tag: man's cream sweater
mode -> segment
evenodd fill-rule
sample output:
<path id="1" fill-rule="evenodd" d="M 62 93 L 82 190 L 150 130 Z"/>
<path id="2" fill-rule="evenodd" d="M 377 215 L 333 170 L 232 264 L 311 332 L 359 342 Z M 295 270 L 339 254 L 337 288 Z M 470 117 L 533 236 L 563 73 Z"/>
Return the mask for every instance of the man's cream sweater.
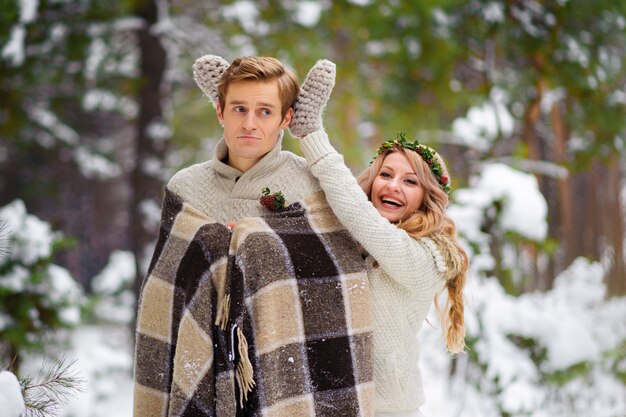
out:
<path id="1" fill-rule="evenodd" d="M 312 175 L 304 159 L 288 151 L 281 151 L 282 138 L 278 140 L 276 146 L 250 169 L 244 173 L 224 163 L 227 156 L 227 146 L 222 138 L 216 146 L 212 160 L 190 166 L 176 173 L 170 180 L 167 186 L 169 190 L 180 196 L 184 201 L 216 221 L 224 224 L 230 221 L 237 221 L 245 217 L 261 216 L 268 211 L 260 205 L 259 200 L 263 187 L 269 187 L 272 192 L 282 191 L 288 204 L 300 201 L 306 196 L 320 191 L 319 183 Z"/>
<path id="2" fill-rule="evenodd" d="M 329 142 L 326 133 L 319 131 L 307 135 L 301 142 L 301 148 L 312 172 L 318 180 L 335 215 L 369 254 L 366 263 L 372 293 L 373 311 L 375 406 L 376 412 L 390 412 L 416 410 L 424 403 L 422 382 L 418 365 L 419 349 L 417 334 L 421 328 L 435 294 L 443 288 L 445 281 L 441 254 L 431 239 L 426 238 L 414 239 L 379 214 L 360 187 L 343 160 Z"/>

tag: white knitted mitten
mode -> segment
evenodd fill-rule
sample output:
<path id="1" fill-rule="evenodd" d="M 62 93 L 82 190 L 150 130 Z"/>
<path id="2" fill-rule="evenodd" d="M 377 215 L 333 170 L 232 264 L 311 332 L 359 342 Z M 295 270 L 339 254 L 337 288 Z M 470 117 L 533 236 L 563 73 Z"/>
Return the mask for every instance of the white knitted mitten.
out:
<path id="1" fill-rule="evenodd" d="M 294 114 L 291 122 L 289 126 L 289 130 L 292 136 L 301 138 L 313 132 L 323 129 L 322 114 L 324 108 L 329 98 L 335 83 L 336 67 L 334 63 L 328 60 L 319 60 L 311 69 L 302 84 L 298 98 L 294 107 Z"/>
<path id="2" fill-rule="evenodd" d="M 204 55 L 196 60 L 193 66 L 193 73 L 194 79 L 202 91 L 209 99 L 214 106 L 215 106 L 218 100 L 218 91 L 217 84 L 225 70 L 229 67 L 229 63 L 221 57 L 214 55 Z"/>

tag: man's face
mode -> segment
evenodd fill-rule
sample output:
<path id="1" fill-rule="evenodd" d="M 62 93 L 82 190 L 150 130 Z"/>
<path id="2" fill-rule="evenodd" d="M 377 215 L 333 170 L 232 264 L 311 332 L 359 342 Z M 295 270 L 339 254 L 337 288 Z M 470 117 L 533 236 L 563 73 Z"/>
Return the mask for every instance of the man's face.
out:
<path id="1" fill-rule="evenodd" d="M 244 172 L 248 170 L 275 146 L 279 136 L 279 131 L 287 127 L 291 120 L 293 110 L 290 108 L 284 119 L 281 116 L 281 104 L 277 81 L 268 82 L 256 81 L 242 81 L 229 85 L 224 102 L 224 108 L 217 104 L 217 116 L 224 127 L 224 137 L 228 150 L 228 164 Z"/>

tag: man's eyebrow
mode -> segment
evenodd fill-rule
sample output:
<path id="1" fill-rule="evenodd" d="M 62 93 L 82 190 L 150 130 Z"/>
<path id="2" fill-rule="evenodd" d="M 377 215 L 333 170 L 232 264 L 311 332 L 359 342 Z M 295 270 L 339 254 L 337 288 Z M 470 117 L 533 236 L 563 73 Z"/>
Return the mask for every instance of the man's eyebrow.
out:
<path id="1" fill-rule="evenodd" d="M 249 103 L 241 100 L 234 100 L 227 103 L 230 105 L 246 105 Z M 259 102 L 258 105 L 264 107 L 275 108 L 277 107 L 273 104 L 268 102 Z"/>

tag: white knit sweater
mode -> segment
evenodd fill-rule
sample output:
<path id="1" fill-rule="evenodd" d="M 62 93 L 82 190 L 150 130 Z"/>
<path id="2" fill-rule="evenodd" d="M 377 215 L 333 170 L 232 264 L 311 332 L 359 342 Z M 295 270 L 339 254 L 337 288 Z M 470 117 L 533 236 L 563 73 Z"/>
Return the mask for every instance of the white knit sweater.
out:
<path id="1" fill-rule="evenodd" d="M 222 223 L 239 220 L 243 218 L 267 214 L 267 210 L 260 205 L 259 201 L 263 187 L 269 187 L 272 192 L 282 191 L 288 204 L 300 201 L 306 196 L 320 191 L 319 183 L 311 174 L 304 159 L 288 151 L 281 151 L 281 138 L 275 147 L 251 168 L 244 173 L 224 163 L 227 155 L 227 146 L 222 138 L 216 146 L 212 160 L 190 166 L 176 173 L 169 181 L 168 188 L 181 197 L 186 202 L 216 221 Z"/>
<path id="2" fill-rule="evenodd" d="M 373 310 L 375 406 L 376 412 L 390 412 L 416 410 L 424 403 L 422 383 L 418 365 L 419 353 L 417 334 L 422 326 L 435 294 L 444 287 L 444 275 L 438 269 L 436 260 L 441 258 L 434 243 L 428 238 L 414 239 L 379 214 L 360 187 L 343 160 L 329 142 L 326 133 L 319 131 L 310 134 L 301 140 L 301 148 L 312 172 L 319 181 L 329 203 L 337 217 L 369 254 L 367 261 L 367 268 L 372 294 Z M 375 268 L 374 259 L 381 266 Z"/>

